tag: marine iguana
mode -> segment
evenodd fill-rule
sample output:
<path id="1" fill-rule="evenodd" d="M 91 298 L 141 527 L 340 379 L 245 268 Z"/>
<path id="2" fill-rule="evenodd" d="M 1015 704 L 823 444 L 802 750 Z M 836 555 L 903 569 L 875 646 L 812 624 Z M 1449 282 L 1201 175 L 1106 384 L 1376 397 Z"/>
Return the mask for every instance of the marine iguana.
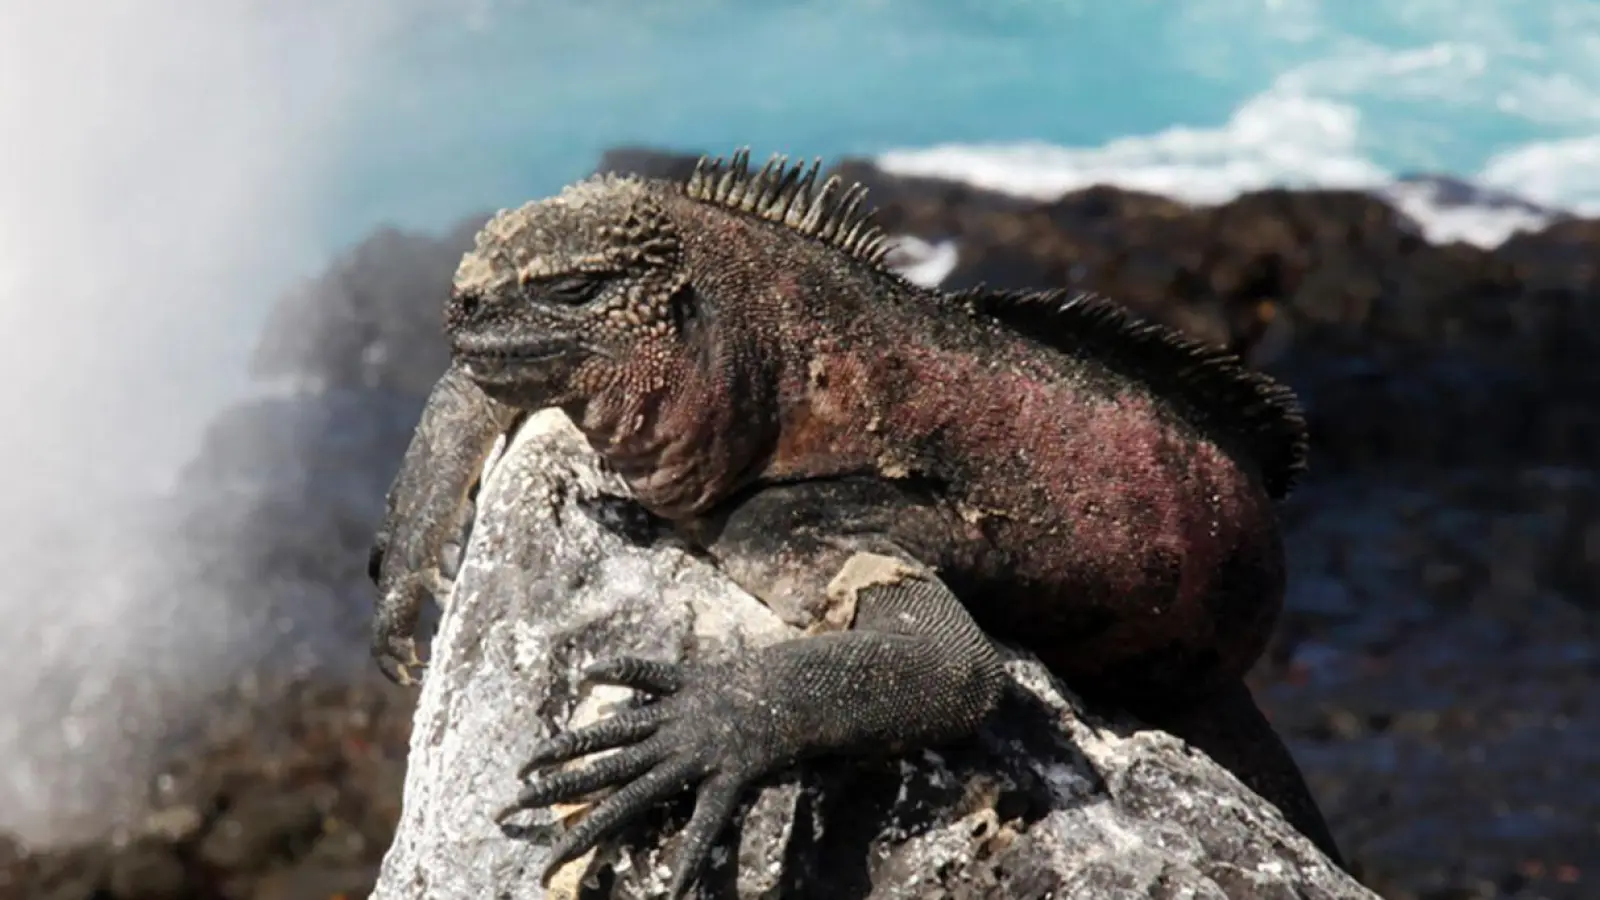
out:
<path id="1" fill-rule="evenodd" d="M 369 568 L 380 589 L 372 651 L 391 679 L 412 681 L 415 623 L 422 598 L 448 589 L 438 566 L 493 442 L 525 411 L 561 407 L 649 512 L 675 524 L 749 592 L 814 633 L 717 664 L 621 658 L 599 661 L 584 676 L 654 694 L 654 701 L 543 741 L 518 776 L 618 747 L 586 768 L 545 773 L 497 818 L 615 787 L 555 842 L 548 870 L 583 853 L 659 803 L 698 785 L 670 893 L 685 892 L 755 780 L 815 754 L 908 750 L 970 735 L 996 707 L 1006 680 L 993 638 L 1027 648 L 1087 699 L 1114 704 L 1200 747 L 1272 803 L 1337 862 L 1338 850 L 1294 762 L 1255 705 L 1241 678 L 1262 652 L 1281 606 L 1286 572 L 1276 507 L 1306 465 L 1307 433 L 1293 392 L 1229 354 L 1138 318 L 1108 299 L 1066 292 L 939 291 L 914 285 L 886 266 L 887 238 L 863 208 L 864 190 L 779 156 L 754 171 L 744 149 L 727 160 L 703 158 L 686 182 L 599 175 L 491 219 L 461 262 L 444 312 L 453 363 L 434 390 L 392 488 Z"/>

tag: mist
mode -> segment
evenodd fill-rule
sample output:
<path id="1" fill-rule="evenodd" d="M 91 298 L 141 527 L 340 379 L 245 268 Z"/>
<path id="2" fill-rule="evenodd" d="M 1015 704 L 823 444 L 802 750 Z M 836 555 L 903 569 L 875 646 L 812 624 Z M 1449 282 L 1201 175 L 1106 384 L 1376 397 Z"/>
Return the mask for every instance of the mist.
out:
<path id="1" fill-rule="evenodd" d="M 155 711 L 172 710 L 242 664 L 232 648 L 252 620 L 226 596 L 190 591 L 171 573 L 198 549 L 156 528 L 143 503 L 182 490 L 176 479 L 214 416 L 250 393 L 249 358 L 274 296 L 319 263 L 318 195 L 335 175 L 351 106 L 372 56 L 402 23 L 403 4 L 388 0 L 327 0 L 308 4 L 229 0 L 0 0 L 0 322 L 5 436 L 0 459 L 1 555 L 8 577 L 0 608 L 0 826 L 31 842 L 56 840 L 105 825 L 162 724 Z"/>

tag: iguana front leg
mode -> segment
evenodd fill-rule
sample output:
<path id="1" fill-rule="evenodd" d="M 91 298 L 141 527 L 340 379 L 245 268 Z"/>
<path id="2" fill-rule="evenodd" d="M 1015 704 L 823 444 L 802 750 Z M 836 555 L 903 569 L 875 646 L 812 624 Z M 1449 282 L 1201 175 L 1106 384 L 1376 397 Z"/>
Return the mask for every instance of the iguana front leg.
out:
<path id="1" fill-rule="evenodd" d="M 584 768 L 546 773 L 496 816 L 501 821 L 520 810 L 568 802 L 605 787 L 618 790 L 594 805 L 552 848 L 546 876 L 635 820 L 656 804 L 698 784 L 696 807 L 686 828 L 668 896 L 677 898 L 689 888 L 749 785 L 766 775 L 816 754 L 900 751 L 944 742 L 972 733 L 999 702 L 1005 678 L 1000 655 L 954 595 L 931 571 L 880 533 L 859 527 L 895 513 L 892 508 L 853 513 L 836 486 L 795 485 L 769 490 L 740 506 L 711 540 L 711 548 L 737 580 L 789 615 L 825 589 L 833 608 L 851 610 L 852 630 L 789 640 L 719 664 L 677 663 L 629 658 L 605 660 L 586 672 L 588 680 L 628 685 L 658 696 L 655 702 L 554 737 L 535 748 L 520 775 L 614 748 L 621 750 Z M 823 510 L 830 510 L 832 523 L 816 520 Z M 828 606 L 817 603 L 813 611 L 826 618 Z"/>
<path id="2" fill-rule="evenodd" d="M 519 411 L 489 398 L 455 365 L 439 379 L 428 399 L 399 470 L 387 494 L 385 518 L 376 535 L 369 556 L 368 573 L 379 590 L 372 627 L 372 653 L 384 675 L 402 685 L 418 682 L 412 671 L 423 666 L 416 653 L 414 633 L 423 600 L 448 594 L 449 585 L 441 570 L 444 548 L 464 527 L 468 493 L 481 475 L 483 465 L 497 438 L 508 430 Z"/>

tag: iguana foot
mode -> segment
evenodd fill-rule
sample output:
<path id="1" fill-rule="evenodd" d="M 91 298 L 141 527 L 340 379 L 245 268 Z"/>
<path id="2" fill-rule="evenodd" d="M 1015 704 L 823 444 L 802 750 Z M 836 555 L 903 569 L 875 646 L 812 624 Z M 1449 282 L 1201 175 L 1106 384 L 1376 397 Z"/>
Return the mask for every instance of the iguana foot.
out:
<path id="1" fill-rule="evenodd" d="M 417 655 L 415 640 L 410 637 L 402 637 L 375 628 L 372 640 L 372 654 L 380 670 L 390 681 L 403 686 L 421 685 L 426 665 Z"/>
<path id="2" fill-rule="evenodd" d="M 658 803 L 692 788 L 697 793 L 694 811 L 682 834 L 669 896 L 677 900 L 694 881 L 745 792 L 756 781 L 811 756 L 827 753 L 898 753 L 972 734 L 996 706 L 1006 681 L 998 652 L 949 589 L 920 566 L 879 554 L 857 553 L 848 559 L 828 588 L 829 596 L 854 605 L 854 628 L 779 642 L 715 664 L 675 664 L 622 656 L 586 669 L 583 680 L 625 685 L 658 696 L 653 702 L 554 737 L 535 747 L 519 775 L 602 751 L 616 751 L 580 770 L 547 772 L 495 817 L 501 822 L 519 810 L 569 802 L 605 788 L 615 788 L 554 842 L 545 877 L 645 814 Z"/>
<path id="3" fill-rule="evenodd" d="M 435 570 L 405 580 L 382 596 L 372 622 L 371 653 L 379 668 L 387 678 L 401 686 L 420 685 L 427 664 L 418 657 L 414 633 L 417 614 L 423 600 L 430 594 L 434 596 L 448 596 L 450 585 Z"/>
<path id="4" fill-rule="evenodd" d="M 761 776 L 790 762 L 798 746 L 763 707 L 761 679 L 745 667 L 700 667 L 625 657 L 602 662 L 584 671 L 584 681 L 625 685 L 658 696 L 654 702 L 553 737 L 535 747 L 518 777 L 583 756 L 617 748 L 617 752 L 583 768 L 545 774 L 494 817 L 500 824 L 519 811 L 568 802 L 605 788 L 618 789 L 592 807 L 554 843 L 543 878 L 547 879 L 563 864 L 585 853 L 665 800 L 700 783 L 694 811 L 686 827 L 667 897 L 681 898 L 693 882 L 722 831 L 731 822 L 744 789 Z"/>

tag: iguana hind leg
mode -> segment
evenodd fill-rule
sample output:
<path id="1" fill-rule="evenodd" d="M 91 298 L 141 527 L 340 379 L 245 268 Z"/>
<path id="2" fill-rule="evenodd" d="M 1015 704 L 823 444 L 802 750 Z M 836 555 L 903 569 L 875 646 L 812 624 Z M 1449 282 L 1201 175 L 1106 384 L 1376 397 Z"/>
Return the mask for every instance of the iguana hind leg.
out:
<path id="1" fill-rule="evenodd" d="M 431 392 L 400 467 L 386 497 L 386 513 L 369 554 L 368 573 L 379 590 L 372 628 L 372 653 L 384 675 L 401 684 L 415 683 L 422 664 L 416 654 L 414 631 L 423 601 L 448 594 L 449 583 L 442 573 L 444 549 L 463 530 L 468 495 L 496 441 L 510 426 L 519 412 L 489 398 L 454 365 L 442 377 Z"/>

